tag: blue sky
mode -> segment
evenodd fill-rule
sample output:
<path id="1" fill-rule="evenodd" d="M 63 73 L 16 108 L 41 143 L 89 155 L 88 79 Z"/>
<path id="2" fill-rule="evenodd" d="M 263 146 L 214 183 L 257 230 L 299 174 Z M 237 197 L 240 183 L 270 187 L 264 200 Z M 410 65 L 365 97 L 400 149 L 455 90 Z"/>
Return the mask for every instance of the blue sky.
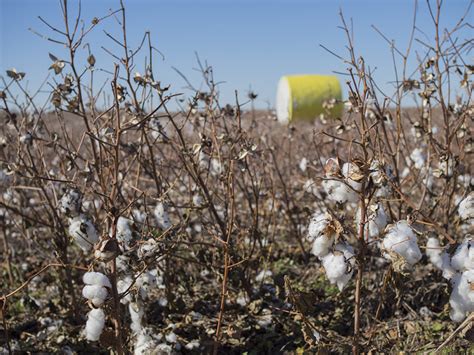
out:
<path id="1" fill-rule="evenodd" d="M 375 25 L 404 50 L 407 46 L 413 14 L 414 1 L 408 0 L 306 0 L 234 0 L 155 1 L 147 0 L 126 0 L 128 36 L 131 45 L 138 45 L 145 30 L 151 31 L 153 43 L 164 55 L 164 60 L 157 55 L 155 65 L 157 78 L 165 84 L 171 84 L 174 91 L 185 92 L 185 82 L 172 70 L 172 66 L 179 68 L 198 88 L 201 82 L 199 75 L 193 68 L 197 67 L 194 52 L 213 66 L 216 80 L 225 82 L 221 87 L 221 103 L 232 102 L 235 88 L 243 99 L 250 87 L 259 94 L 257 106 L 273 105 L 276 87 L 279 77 L 286 74 L 309 73 L 330 73 L 335 70 L 343 72 L 346 66 L 319 46 L 320 43 L 340 54 L 344 54 L 345 39 L 341 30 L 336 27 L 340 24 L 338 12 L 340 7 L 348 19 L 353 19 L 356 46 L 360 55 L 376 70 L 376 78 L 384 90 L 390 91 L 390 83 L 393 79 L 393 65 L 388 45 L 370 26 Z M 44 79 L 51 61 L 48 56 L 49 51 L 59 57 L 66 57 L 65 49 L 40 38 L 27 29 L 31 27 L 44 34 L 54 35 L 37 19 L 38 15 L 61 27 L 61 16 L 59 2 L 54 0 L 1 0 L 0 5 L 0 69 L 3 75 L 5 70 L 13 67 L 26 72 L 30 88 L 36 88 Z M 117 50 L 116 46 L 103 33 L 103 29 L 117 34 L 118 26 L 114 20 L 109 18 L 87 37 L 97 61 L 97 66 L 112 71 L 114 60 L 101 49 L 101 45 Z M 118 0 L 82 0 L 83 18 L 88 23 L 95 16 L 99 17 L 118 7 Z M 445 0 L 442 18 L 442 27 L 452 26 L 464 12 L 470 0 Z M 431 39 L 434 29 L 424 1 L 420 1 L 417 24 Z M 75 7 L 76 1 L 70 1 L 71 12 Z M 424 34 L 418 32 L 417 37 L 424 38 Z M 472 23 L 472 9 L 468 17 Z M 465 31 L 464 38 L 470 35 Z M 136 69 L 143 72 L 142 66 Z"/>

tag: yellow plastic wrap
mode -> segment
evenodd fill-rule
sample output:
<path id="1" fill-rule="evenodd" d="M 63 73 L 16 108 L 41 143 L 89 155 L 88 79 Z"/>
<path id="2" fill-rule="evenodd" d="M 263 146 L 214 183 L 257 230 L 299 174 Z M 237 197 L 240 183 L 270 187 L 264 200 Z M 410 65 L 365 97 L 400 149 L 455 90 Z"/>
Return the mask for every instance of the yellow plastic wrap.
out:
<path id="1" fill-rule="evenodd" d="M 279 82 L 277 91 L 276 108 L 278 120 L 281 122 L 288 122 L 300 120 L 313 120 L 322 113 L 326 112 L 322 106 L 324 101 L 332 99 L 336 99 L 340 101 L 342 98 L 342 92 L 338 77 L 331 75 L 293 75 L 282 77 Z M 337 103 L 330 111 L 331 117 L 340 117 L 343 111 L 343 107 L 342 103 Z"/>

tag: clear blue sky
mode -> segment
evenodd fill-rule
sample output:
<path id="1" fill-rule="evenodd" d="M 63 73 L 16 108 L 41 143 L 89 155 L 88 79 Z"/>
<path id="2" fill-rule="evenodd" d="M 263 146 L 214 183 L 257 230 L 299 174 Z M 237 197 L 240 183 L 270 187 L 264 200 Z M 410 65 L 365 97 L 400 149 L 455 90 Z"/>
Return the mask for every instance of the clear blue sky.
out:
<path id="1" fill-rule="evenodd" d="M 345 65 L 318 46 L 322 44 L 340 54 L 344 54 L 345 39 L 341 30 L 336 27 L 340 24 L 338 12 L 341 7 L 348 19 L 353 18 L 356 46 L 359 52 L 376 71 L 380 85 L 387 90 L 393 77 L 393 67 L 389 48 L 386 42 L 371 28 L 372 24 L 378 27 L 402 49 L 407 46 L 413 14 L 414 0 L 312 0 L 234 0 L 175 0 L 171 1 L 127 0 L 126 5 L 130 45 L 138 45 L 144 31 L 151 30 L 154 45 L 165 55 L 164 61 L 157 56 L 155 65 L 159 79 L 165 84 L 171 83 L 175 91 L 184 91 L 185 82 L 170 68 L 175 66 L 185 74 L 199 87 L 200 83 L 199 75 L 192 69 L 196 67 L 195 51 L 213 66 L 216 80 L 226 82 L 221 87 L 221 102 L 233 101 L 233 90 L 237 88 L 242 98 L 250 87 L 259 94 L 257 105 L 265 108 L 267 100 L 273 106 L 277 81 L 281 75 L 296 73 L 329 73 L 334 70 L 344 71 Z M 41 39 L 27 29 L 31 27 L 42 33 L 54 36 L 38 19 L 38 15 L 61 27 L 61 16 L 59 2 L 54 0 L 0 0 L 0 70 L 4 76 L 5 70 L 13 67 L 26 72 L 30 87 L 35 89 L 44 78 L 50 63 L 48 51 L 59 57 L 66 57 L 64 48 Z M 101 45 L 117 50 L 116 46 L 106 37 L 102 29 L 116 33 L 119 25 L 110 17 L 89 35 L 88 40 L 97 59 L 97 66 L 109 70 L 113 69 L 113 59 L 102 50 Z M 118 7 L 118 0 L 83 0 L 83 18 L 88 23 L 95 16 L 99 17 Z M 464 12 L 470 0 L 445 0 L 441 26 L 451 26 Z M 425 31 L 430 38 L 433 34 L 433 26 L 424 1 L 420 1 L 417 26 Z M 70 1 L 70 7 L 75 8 L 76 1 Z M 473 34 L 464 31 L 465 38 Z M 417 33 L 417 37 L 424 38 L 423 33 Z M 472 24 L 472 9 L 469 16 Z M 136 69 L 143 72 L 142 66 Z"/>

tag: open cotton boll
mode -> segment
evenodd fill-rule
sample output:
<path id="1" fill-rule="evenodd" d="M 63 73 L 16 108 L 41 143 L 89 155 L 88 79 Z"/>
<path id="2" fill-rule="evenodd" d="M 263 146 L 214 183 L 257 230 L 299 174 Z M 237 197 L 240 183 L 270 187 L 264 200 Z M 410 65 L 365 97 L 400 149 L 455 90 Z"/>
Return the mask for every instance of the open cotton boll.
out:
<path id="1" fill-rule="evenodd" d="M 102 309 L 98 308 L 100 309 L 95 309 L 91 310 L 88 314 L 88 318 L 85 329 L 86 339 L 90 341 L 98 341 L 102 332 L 104 328 L 105 322 L 105 315 Z"/>
<path id="2" fill-rule="evenodd" d="M 388 260 L 392 261 L 393 265 L 396 270 L 401 270 L 408 266 L 412 266 L 418 262 L 422 257 L 420 250 L 417 243 L 417 238 L 411 227 L 408 225 L 407 221 L 400 221 L 395 224 L 389 226 L 386 232 L 386 234 L 382 242 L 382 246 L 383 254 Z"/>
<path id="3" fill-rule="evenodd" d="M 388 218 L 386 214 L 382 204 L 375 204 L 367 207 L 366 216 L 366 222 L 364 230 L 366 240 L 370 241 L 379 236 L 384 230 L 388 222 Z M 361 216 L 361 212 L 360 207 L 357 211 L 355 218 L 357 228 L 359 228 Z"/>
<path id="4" fill-rule="evenodd" d="M 142 305 L 138 302 L 130 302 L 128 306 L 131 318 L 131 326 L 130 324 L 131 329 L 135 334 L 139 334 L 142 330 L 142 319 L 144 314 L 144 310 Z"/>
<path id="5" fill-rule="evenodd" d="M 83 282 L 88 285 L 99 285 L 99 286 L 111 288 L 112 287 L 110 281 L 107 276 L 99 272 L 86 272 L 83 276 Z"/>
<path id="6" fill-rule="evenodd" d="M 131 287 L 133 283 L 133 279 L 129 276 L 127 276 L 123 279 L 120 279 L 117 283 L 117 292 L 121 295 L 128 291 Z M 121 298 L 120 301 L 123 304 L 125 304 L 132 301 L 132 296 L 130 292 L 129 293 Z"/>
<path id="7" fill-rule="evenodd" d="M 438 238 L 434 237 L 430 237 L 427 242 L 426 249 L 426 254 L 433 265 L 437 268 L 442 271 L 443 277 L 449 280 L 454 276 L 455 272 L 454 268 L 451 265 L 451 261 L 449 255 L 443 249 L 440 245 Z"/>
<path id="8" fill-rule="evenodd" d="M 411 160 L 408 165 L 411 165 L 411 162 L 413 162 L 415 168 L 420 169 L 421 169 L 425 166 L 426 160 L 426 156 L 422 148 L 415 148 L 410 155 Z"/>
<path id="9" fill-rule="evenodd" d="M 343 204 L 347 202 L 358 202 L 358 194 L 348 186 L 343 181 L 330 179 L 331 180 L 323 180 L 322 185 L 330 200 L 338 203 Z"/>
<path id="10" fill-rule="evenodd" d="M 333 237 L 329 237 L 325 235 L 322 235 L 313 240 L 313 241 L 311 253 L 316 256 L 318 257 L 322 257 L 326 255 L 334 244 L 334 239 Z"/>
<path id="11" fill-rule="evenodd" d="M 107 289 L 102 286 L 98 285 L 87 285 L 83 287 L 82 293 L 83 297 L 89 299 L 95 307 L 98 307 L 103 304 L 106 299 L 108 295 L 108 293 Z"/>
<path id="12" fill-rule="evenodd" d="M 213 176 L 218 176 L 222 174 L 224 170 L 222 165 L 220 161 L 217 159 L 213 159 L 215 158 L 211 159 L 210 171 Z"/>
<path id="13" fill-rule="evenodd" d="M 323 233 L 323 232 L 329 224 L 332 218 L 331 217 L 328 213 L 316 213 L 312 215 L 308 228 L 308 239 L 310 242 L 312 241 Z"/>
<path id="14" fill-rule="evenodd" d="M 82 201 L 82 195 L 78 189 L 72 189 L 67 191 L 61 198 L 59 202 L 59 208 L 60 212 L 68 216 L 75 216 L 80 213 Z"/>
<path id="15" fill-rule="evenodd" d="M 300 162 L 299 165 L 300 170 L 304 173 L 307 169 L 308 161 L 305 157 L 303 157 Z"/>
<path id="16" fill-rule="evenodd" d="M 473 242 L 469 236 L 458 246 L 451 259 L 451 264 L 456 270 L 461 271 L 470 270 L 474 270 L 474 240 Z"/>
<path id="17" fill-rule="evenodd" d="M 346 183 L 350 185 L 353 189 L 357 191 L 361 191 L 362 186 L 362 182 L 358 182 L 362 179 L 363 176 L 359 168 L 356 164 L 350 163 L 344 163 L 341 170 L 342 173 L 345 178 Z"/>
<path id="18" fill-rule="evenodd" d="M 470 219 L 474 219 L 474 192 L 471 192 L 466 198 L 461 201 L 458 208 L 458 212 L 461 218 L 465 220 Z"/>
<path id="19" fill-rule="evenodd" d="M 122 216 L 120 216 L 117 221 L 116 232 L 116 238 L 117 240 L 123 247 L 128 248 L 130 243 L 131 242 L 133 237 L 132 226 L 132 221 L 129 219 Z"/>
<path id="20" fill-rule="evenodd" d="M 86 215 L 82 214 L 71 219 L 68 231 L 71 236 L 80 247 L 85 251 L 89 251 L 92 247 L 99 239 L 97 232 L 91 220 L 90 220 Z"/>
<path id="21" fill-rule="evenodd" d="M 326 275 L 329 280 L 331 284 L 336 284 L 341 292 L 351 278 L 353 273 L 353 268 L 355 263 L 354 258 L 354 254 L 353 249 L 349 245 L 343 244 L 337 244 L 335 248 L 334 252 L 330 253 L 321 258 L 323 267 L 325 268 Z"/>
<path id="22" fill-rule="evenodd" d="M 474 291 L 471 286 L 474 282 L 474 270 L 469 270 L 471 271 L 466 271 L 461 274 L 456 274 L 452 279 L 452 287 L 453 287 L 449 302 L 451 307 L 450 316 L 451 319 L 456 322 L 460 322 L 464 320 L 469 313 L 474 311 Z"/>
<path id="23" fill-rule="evenodd" d="M 154 214 L 157 224 L 160 229 L 165 230 L 169 229 L 172 225 L 167 212 L 165 204 L 161 202 L 159 202 L 156 206 L 154 210 Z"/>

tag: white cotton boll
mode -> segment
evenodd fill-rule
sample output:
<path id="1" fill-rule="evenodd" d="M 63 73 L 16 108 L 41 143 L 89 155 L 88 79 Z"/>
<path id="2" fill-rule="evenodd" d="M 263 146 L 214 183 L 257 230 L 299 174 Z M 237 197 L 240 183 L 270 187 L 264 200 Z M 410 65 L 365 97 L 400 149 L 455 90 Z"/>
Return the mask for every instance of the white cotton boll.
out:
<path id="1" fill-rule="evenodd" d="M 303 190 L 308 193 L 313 195 L 318 198 L 321 198 L 321 194 L 318 187 L 316 183 L 313 179 L 307 179 L 303 185 Z"/>
<path id="2" fill-rule="evenodd" d="M 68 231 L 71 236 L 80 247 L 85 251 L 89 251 L 92 247 L 99 239 L 97 232 L 91 220 L 85 215 L 82 214 L 77 217 L 70 219 L 70 223 Z"/>
<path id="3" fill-rule="evenodd" d="M 422 148 L 415 148 L 410 155 L 410 158 L 413 163 L 415 168 L 420 169 L 421 169 L 425 166 L 426 160 L 426 156 Z"/>
<path id="4" fill-rule="evenodd" d="M 332 237 L 328 237 L 325 235 L 321 235 L 313 240 L 312 248 L 311 253 L 316 256 L 318 257 L 322 257 L 326 255 L 334 244 L 334 238 Z"/>
<path id="5" fill-rule="evenodd" d="M 353 248 L 348 245 L 344 244 L 337 244 L 334 252 L 328 254 L 321 258 L 323 267 L 325 268 L 326 275 L 329 280 L 331 284 L 336 284 L 341 292 L 351 278 L 353 273 L 353 268 L 355 264 Z"/>
<path id="6" fill-rule="evenodd" d="M 197 207 L 201 207 L 203 204 L 203 199 L 199 193 L 197 193 L 193 195 L 193 204 Z"/>
<path id="7" fill-rule="evenodd" d="M 300 170 L 304 173 L 307 169 L 308 161 L 305 157 L 303 157 L 300 162 L 299 165 Z"/>
<path id="8" fill-rule="evenodd" d="M 86 272 L 83 276 L 83 282 L 88 285 L 99 285 L 99 286 L 111 288 L 112 287 L 110 281 L 107 276 L 99 272 Z"/>
<path id="9" fill-rule="evenodd" d="M 144 314 L 144 310 L 142 305 L 138 302 L 130 302 L 129 305 L 129 310 L 131 318 L 131 323 L 130 327 L 132 331 L 136 334 L 139 334 L 142 330 L 142 319 Z"/>
<path id="10" fill-rule="evenodd" d="M 118 242 L 122 244 L 125 248 L 128 248 L 131 241 L 132 241 L 133 235 L 131 227 L 132 223 L 133 222 L 129 219 L 122 216 L 121 215 L 118 219 L 116 229 L 116 238 Z"/>
<path id="11" fill-rule="evenodd" d="M 136 280 L 136 286 L 138 287 L 140 295 L 142 299 L 147 299 L 150 289 L 157 286 L 157 284 L 156 269 L 155 272 L 147 271 L 140 275 Z"/>
<path id="12" fill-rule="evenodd" d="M 146 212 L 141 211 L 138 209 L 134 209 L 131 211 L 133 218 L 133 220 L 137 223 L 141 224 L 145 223 L 147 216 Z"/>
<path id="13" fill-rule="evenodd" d="M 316 238 L 321 234 L 323 233 L 323 232 L 331 221 L 331 216 L 327 213 L 316 213 L 312 215 L 308 228 L 308 237 L 309 241 L 313 241 Z"/>
<path id="14" fill-rule="evenodd" d="M 347 202 L 358 202 L 358 194 L 354 191 L 342 181 L 330 179 L 331 180 L 323 180 L 322 185 L 330 200 L 343 204 Z"/>
<path id="15" fill-rule="evenodd" d="M 177 335 L 173 332 L 171 332 L 165 336 L 166 341 L 169 343 L 176 343 L 177 341 Z"/>
<path id="16" fill-rule="evenodd" d="M 71 189 L 66 192 L 61 198 L 59 202 L 59 208 L 60 212 L 66 215 L 71 216 L 75 216 L 80 212 L 82 201 L 82 195 L 79 190 Z"/>
<path id="17" fill-rule="evenodd" d="M 224 170 L 222 165 L 220 161 L 217 159 L 213 159 L 215 158 L 211 159 L 210 171 L 213 176 L 218 176 L 222 174 Z"/>
<path id="18" fill-rule="evenodd" d="M 134 355 L 142 355 L 157 354 L 161 354 L 164 352 L 158 352 L 158 345 L 155 339 L 154 339 L 143 329 L 136 337 L 134 348 Z M 171 347 L 168 352 L 165 351 L 164 353 L 171 353 Z"/>
<path id="19" fill-rule="evenodd" d="M 273 274 L 272 271 L 268 270 L 263 270 L 256 276 L 255 281 L 260 282 L 261 282 L 268 278 L 271 278 Z"/>
<path id="20" fill-rule="evenodd" d="M 98 341 L 105 325 L 105 315 L 102 309 L 94 309 L 89 312 L 85 330 L 86 335 L 86 339 L 90 341 Z"/>
<path id="21" fill-rule="evenodd" d="M 417 243 L 417 238 L 411 227 L 408 225 L 407 221 L 400 221 L 388 227 L 387 232 L 382 243 L 383 255 L 385 257 L 393 262 L 397 262 L 394 252 L 400 257 L 410 266 L 412 266 L 418 262 L 422 257 L 420 250 Z"/>
<path id="22" fill-rule="evenodd" d="M 367 207 L 366 216 L 366 222 L 364 230 L 366 240 L 370 241 L 380 236 L 384 230 L 387 225 L 388 221 L 388 217 L 386 214 L 382 204 L 375 204 Z M 358 208 L 355 218 L 357 229 L 358 230 L 360 224 L 361 212 L 360 208 Z"/>
<path id="23" fill-rule="evenodd" d="M 200 168 L 205 170 L 208 169 L 210 163 L 210 159 L 209 154 L 208 154 L 202 150 L 200 150 L 199 153 L 198 160 L 199 166 Z"/>
<path id="24" fill-rule="evenodd" d="M 137 254 L 139 258 L 143 258 L 151 256 L 154 253 L 158 246 L 156 240 L 149 238 L 149 239 L 139 245 L 138 249 Z"/>
<path id="25" fill-rule="evenodd" d="M 470 312 L 474 311 L 474 292 L 471 286 L 474 282 L 474 270 L 469 270 L 471 271 L 466 271 L 461 274 L 457 274 L 451 279 L 453 287 L 449 302 L 451 307 L 450 316 L 451 319 L 456 322 L 462 322 Z"/>
<path id="26" fill-rule="evenodd" d="M 474 219 L 474 192 L 471 192 L 466 198 L 461 201 L 458 208 L 458 212 L 461 218 L 465 220 L 470 219 Z"/>
<path id="27" fill-rule="evenodd" d="M 469 174 L 463 174 L 465 175 L 460 175 L 457 177 L 457 181 L 462 187 L 466 188 L 470 187 L 474 187 L 474 177 Z"/>
<path id="28" fill-rule="evenodd" d="M 461 271 L 470 270 L 474 270 L 474 242 L 470 238 L 466 238 L 457 248 L 451 259 L 451 264 L 456 270 Z"/>
<path id="29" fill-rule="evenodd" d="M 455 271 L 451 265 L 451 261 L 449 255 L 443 249 L 440 245 L 438 238 L 434 237 L 430 237 L 427 242 L 426 249 L 426 254 L 433 265 L 437 268 L 442 271 L 443 277 L 449 280 L 455 275 Z"/>
<path id="30" fill-rule="evenodd" d="M 199 349 L 200 347 L 201 346 L 199 341 L 197 340 L 192 340 L 192 341 L 186 344 L 185 347 L 188 351 L 189 350 Z"/>
<path id="31" fill-rule="evenodd" d="M 350 185 L 355 191 L 361 191 L 362 185 L 359 181 L 362 175 L 360 170 L 358 166 L 352 163 L 345 163 L 342 167 L 341 171 L 345 178 L 346 183 Z"/>
<path id="32" fill-rule="evenodd" d="M 107 289 L 99 285 L 87 285 L 83 287 L 82 293 L 83 297 L 89 299 L 95 307 L 98 307 L 103 304 L 106 299 L 108 295 Z"/>
<path id="33" fill-rule="evenodd" d="M 169 229 L 172 225 L 164 203 L 160 202 L 156 205 L 156 206 L 154 210 L 154 216 L 158 226 L 160 229 L 165 230 Z"/>
<path id="34" fill-rule="evenodd" d="M 128 291 L 128 294 L 122 297 L 120 301 L 123 304 L 125 304 L 132 301 L 132 296 L 130 292 L 130 289 L 133 283 L 133 279 L 129 276 L 127 276 L 123 279 L 120 279 L 117 283 L 117 291 L 119 295 L 123 295 L 124 293 Z"/>

